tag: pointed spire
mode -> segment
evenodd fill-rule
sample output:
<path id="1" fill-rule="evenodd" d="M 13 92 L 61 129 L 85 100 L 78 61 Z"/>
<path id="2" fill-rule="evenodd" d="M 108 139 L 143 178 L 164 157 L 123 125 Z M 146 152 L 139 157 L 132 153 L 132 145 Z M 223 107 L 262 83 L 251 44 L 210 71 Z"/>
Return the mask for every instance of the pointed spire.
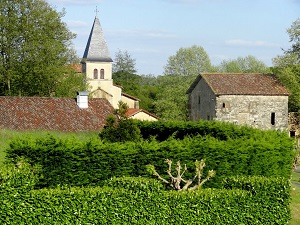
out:
<path id="1" fill-rule="evenodd" d="M 106 41 L 101 26 L 100 22 L 96 14 L 94 21 L 89 37 L 83 57 L 84 60 L 91 61 L 107 62 L 111 62 L 113 61 L 110 55 Z"/>

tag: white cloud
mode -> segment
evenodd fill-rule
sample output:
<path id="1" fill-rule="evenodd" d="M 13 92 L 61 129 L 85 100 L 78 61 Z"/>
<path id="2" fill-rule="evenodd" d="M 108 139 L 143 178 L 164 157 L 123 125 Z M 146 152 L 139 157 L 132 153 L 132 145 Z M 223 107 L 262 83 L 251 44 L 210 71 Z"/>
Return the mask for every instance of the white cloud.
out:
<path id="1" fill-rule="evenodd" d="M 230 39 L 232 40 L 227 40 L 226 39 L 225 44 L 229 46 L 246 47 L 268 47 L 272 48 L 276 47 L 276 48 L 281 46 L 277 45 L 279 44 L 273 43 L 262 41 L 254 41 L 238 39 Z"/>
<path id="2" fill-rule="evenodd" d="M 134 37 L 143 38 L 162 39 L 176 38 L 176 35 L 170 33 L 164 30 L 151 30 L 133 29 L 122 29 L 120 30 L 115 30 L 107 31 L 107 35 L 114 37 L 130 38 Z"/>
<path id="3" fill-rule="evenodd" d="M 82 27 L 86 27 L 90 25 L 85 22 L 81 21 L 77 20 L 79 21 L 73 20 L 68 20 L 67 23 L 69 27 L 73 28 Z"/>

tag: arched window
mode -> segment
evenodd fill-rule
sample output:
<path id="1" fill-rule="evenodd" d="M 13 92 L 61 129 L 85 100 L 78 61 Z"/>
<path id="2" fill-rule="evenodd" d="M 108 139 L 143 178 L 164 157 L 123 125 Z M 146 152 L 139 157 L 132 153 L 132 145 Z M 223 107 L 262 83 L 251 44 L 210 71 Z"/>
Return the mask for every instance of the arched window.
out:
<path id="1" fill-rule="evenodd" d="M 96 69 L 94 69 L 94 79 L 98 79 L 98 70 Z"/>
<path id="2" fill-rule="evenodd" d="M 100 72 L 100 79 L 104 79 L 104 69 L 101 69 Z"/>

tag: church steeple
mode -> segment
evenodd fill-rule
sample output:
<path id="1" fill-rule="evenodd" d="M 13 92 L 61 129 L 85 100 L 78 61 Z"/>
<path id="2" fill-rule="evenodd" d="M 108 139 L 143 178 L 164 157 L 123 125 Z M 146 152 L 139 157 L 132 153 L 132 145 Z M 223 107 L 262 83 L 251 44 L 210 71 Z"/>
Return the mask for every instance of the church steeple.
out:
<path id="1" fill-rule="evenodd" d="M 110 55 L 108 48 L 100 22 L 96 14 L 94 21 L 88 40 L 83 57 L 83 60 L 87 61 L 102 62 L 113 62 L 113 61 Z"/>

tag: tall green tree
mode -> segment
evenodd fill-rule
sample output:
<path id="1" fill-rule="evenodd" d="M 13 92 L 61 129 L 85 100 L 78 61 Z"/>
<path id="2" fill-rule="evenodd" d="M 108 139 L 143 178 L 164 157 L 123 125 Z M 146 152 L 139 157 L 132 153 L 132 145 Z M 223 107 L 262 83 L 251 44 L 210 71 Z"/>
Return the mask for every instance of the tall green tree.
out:
<path id="1" fill-rule="evenodd" d="M 287 29 L 288 34 L 290 39 L 291 44 L 292 43 L 291 47 L 287 50 L 284 52 L 288 54 L 293 54 L 297 56 L 298 63 L 300 63 L 300 18 L 297 19 L 297 20 L 292 23 L 291 27 Z"/>
<path id="2" fill-rule="evenodd" d="M 287 31 L 290 38 L 292 45 L 288 50 L 284 51 L 284 54 L 276 57 L 272 59 L 274 68 L 272 68 L 273 72 L 289 90 L 292 93 L 289 97 L 289 112 L 300 112 L 300 19 L 297 19 Z"/>
<path id="3" fill-rule="evenodd" d="M 212 66 L 208 55 L 202 46 L 194 45 L 188 48 L 181 48 L 177 51 L 175 55 L 170 56 L 164 69 L 164 76 L 160 76 L 158 79 L 158 87 L 159 91 L 157 93 L 156 99 L 154 103 L 155 108 L 155 112 L 161 119 L 170 120 L 179 120 L 183 121 L 187 120 L 187 97 L 186 92 L 190 86 L 197 76 L 202 72 L 210 72 L 214 71 L 214 67 Z"/>
<path id="4" fill-rule="evenodd" d="M 113 73 L 126 73 L 133 74 L 137 72 L 136 67 L 136 61 L 130 54 L 127 50 L 123 51 L 122 52 L 119 48 L 118 52 L 116 52 L 115 57 L 113 64 Z"/>
<path id="5" fill-rule="evenodd" d="M 266 66 L 267 65 L 253 56 L 249 55 L 245 57 L 238 57 L 237 59 L 231 60 L 223 60 L 219 66 L 217 67 L 219 72 L 224 72 L 243 73 L 266 73 L 270 72 L 270 69 Z"/>
<path id="6" fill-rule="evenodd" d="M 189 76 L 196 77 L 199 73 L 204 72 L 209 72 L 213 70 L 208 54 L 206 52 L 203 47 L 195 45 L 192 46 L 188 48 L 181 48 L 177 51 L 175 55 L 169 57 L 168 61 L 164 68 L 164 75 L 172 75 Z"/>
<path id="7" fill-rule="evenodd" d="M 55 11 L 45 0 L 0 0 L 0 95 L 47 96 L 55 95 L 56 89 L 63 78 L 66 70 L 65 66 L 73 57 L 69 54 L 73 54 L 71 50 L 71 40 L 76 36 L 69 31 L 66 24 L 62 22 L 61 18 L 65 15 L 65 11 L 59 12 Z"/>

